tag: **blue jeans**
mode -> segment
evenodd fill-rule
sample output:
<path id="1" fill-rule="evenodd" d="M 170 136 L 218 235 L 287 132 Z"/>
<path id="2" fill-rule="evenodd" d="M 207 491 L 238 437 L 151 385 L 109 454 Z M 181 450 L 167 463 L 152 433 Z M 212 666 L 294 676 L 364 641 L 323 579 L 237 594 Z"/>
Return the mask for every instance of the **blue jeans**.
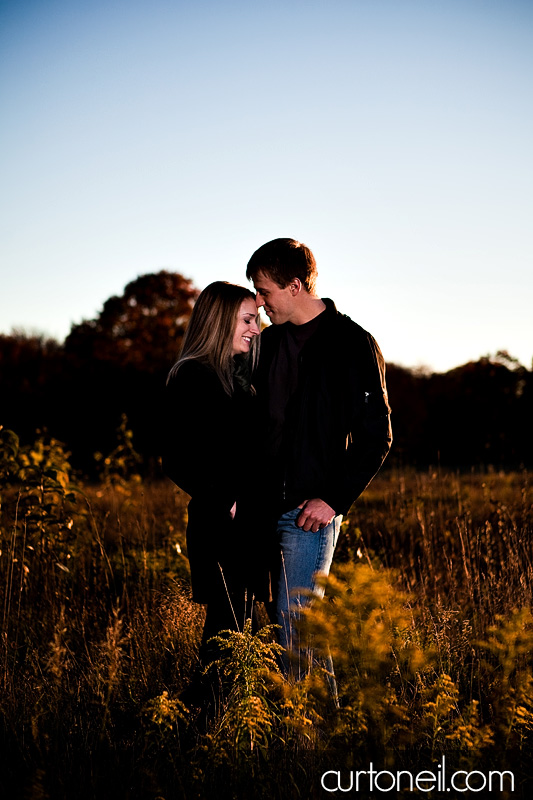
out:
<path id="1" fill-rule="evenodd" d="M 291 670 L 285 661 L 286 672 L 292 671 L 299 680 L 308 670 L 313 658 L 312 649 L 300 647 L 294 621 L 299 617 L 299 610 L 310 603 L 310 598 L 301 595 L 298 589 L 311 590 L 316 597 L 324 596 L 324 588 L 317 585 L 314 577 L 316 573 L 329 574 L 342 520 L 342 515 L 336 516 L 331 523 L 317 532 L 305 531 L 295 523 L 302 509 L 296 508 L 287 512 L 280 517 L 277 528 L 282 557 L 277 596 L 277 622 L 281 626 L 280 642 L 292 656 L 291 661 L 295 662 Z M 326 669 L 333 672 L 331 659 L 327 659 Z"/>

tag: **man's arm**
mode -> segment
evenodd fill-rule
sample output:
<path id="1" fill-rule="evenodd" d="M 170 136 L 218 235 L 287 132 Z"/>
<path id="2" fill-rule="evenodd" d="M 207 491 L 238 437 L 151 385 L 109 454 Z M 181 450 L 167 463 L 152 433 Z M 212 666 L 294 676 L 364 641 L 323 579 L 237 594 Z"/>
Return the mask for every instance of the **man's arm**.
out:
<path id="1" fill-rule="evenodd" d="M 362 418 L 358 419 L 354 409 L 354 415 L 348 436 L 344 458 L 339 461 L 338 468 L 332 476 L 324 490 L 321 500 L 335 510 L 336 514 L 346 514 L 353 503 L 366 488 L 380 468 L 390 449 L 392 442 L 392 435 L 389 406 L 385 379 L 385 363 L 379 347 L 373 337 L 367 333 L 366 350 L 362 355 L 362 365 L 352 364 L 346 382 L 349 387 L 350 378 L 356 375 L 358 369 L 362 369 L 365 393 Z"/>

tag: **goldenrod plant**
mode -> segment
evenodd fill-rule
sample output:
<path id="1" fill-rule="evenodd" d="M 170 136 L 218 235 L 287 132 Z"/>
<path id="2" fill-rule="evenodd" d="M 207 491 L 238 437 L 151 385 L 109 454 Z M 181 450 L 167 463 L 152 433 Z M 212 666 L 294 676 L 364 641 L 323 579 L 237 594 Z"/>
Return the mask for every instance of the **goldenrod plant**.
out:
<path id="1" fill-rule="evenodd" d="M 231 756 L 240 751 L 251 752 L 255 749 L 268 747 L 271 732 L 277 719 L 277 710 L 270 696 L 270 673 L 279 673 L 277 657 L 282 648 L 272 638 L 272 626 L 265 626 L 256 633 L 252 632 L 252 619 L 246 619 L 242 631 L 225 631 L 211 640 L 220 650 L 220 656 L 207 667 L 208 673 L 219 673 L 224 695 L 219 715 L 214 730 L 214 739 L 223 748 L 229 747 Z"/>

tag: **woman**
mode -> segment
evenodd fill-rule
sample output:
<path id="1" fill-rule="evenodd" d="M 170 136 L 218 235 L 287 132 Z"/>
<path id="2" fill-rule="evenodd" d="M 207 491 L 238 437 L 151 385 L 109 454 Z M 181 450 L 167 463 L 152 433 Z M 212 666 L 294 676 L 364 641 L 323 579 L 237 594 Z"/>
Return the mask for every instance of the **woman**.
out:
<path id="1" fill-rule="evenodd" d="M 208 605 L 202 643 L 204 650 L 208 639 L 223 629 L 240 629 L 249 610 L 252 596 L 261 597 L 267 589 L 267 576 L 258 573 L 265 561 L 257 550 L 260 545 L 248 512 L 254 468 L 253 426 L 254 392 L 249 379 L 257 358 L 260 331 L 254 294 L 246 288 L 220 281 L 211 284 L 201 293 L 193 309 L 184 339 L 180 357 L 169 373 L 166 390 L 166 414 L 163 470 L 176 484 L 191 496 L 188 508 L 187 544 L 194 601 Z"/>

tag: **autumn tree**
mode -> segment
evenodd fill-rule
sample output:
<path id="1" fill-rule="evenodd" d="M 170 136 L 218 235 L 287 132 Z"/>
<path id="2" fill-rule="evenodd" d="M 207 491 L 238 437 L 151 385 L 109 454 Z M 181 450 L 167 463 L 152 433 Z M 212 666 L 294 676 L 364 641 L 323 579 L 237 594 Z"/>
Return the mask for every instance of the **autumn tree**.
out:
<path id="1" fill-rule="evenodd" d="M 199 293 L 190 280 L 180 274 L 163 270 L 157 273 L 141 275 L 126 286 L 123 295 L 109 297 L 97 318 L 73 326 L 65 342 L 66 353 L 76 361 L 108 363 L 125 368 L 132 367 L 144 373 L 156 373 L 162 370 L 168 370 L 177 357 L 185 328 L 195 301 Z"/>
<path id="2" fill-rule="evenodd" d="M 65 342 L 65 368 L 68 379 L 67 393 L 73 404 L 65 421 L 69 428 L 68 439 L 76 453 L 83 454 L 82 467 L 90 470 L 93 451 L 108 452 L 114 445 L 115 431 L 125 413 L 135 436 L 134 446 L 147 458 L 156 458 L 162 433 L 157 427 L 161 416 L 162 394 L 167 373 L 178 357 L 184 332 L 195 301 L 199 293 L 190 280 L 177 273 L 162 271 L 140 276 L 126 286 L 122 295 L 109 298 L 96 318 L 74 325 Z"/>

